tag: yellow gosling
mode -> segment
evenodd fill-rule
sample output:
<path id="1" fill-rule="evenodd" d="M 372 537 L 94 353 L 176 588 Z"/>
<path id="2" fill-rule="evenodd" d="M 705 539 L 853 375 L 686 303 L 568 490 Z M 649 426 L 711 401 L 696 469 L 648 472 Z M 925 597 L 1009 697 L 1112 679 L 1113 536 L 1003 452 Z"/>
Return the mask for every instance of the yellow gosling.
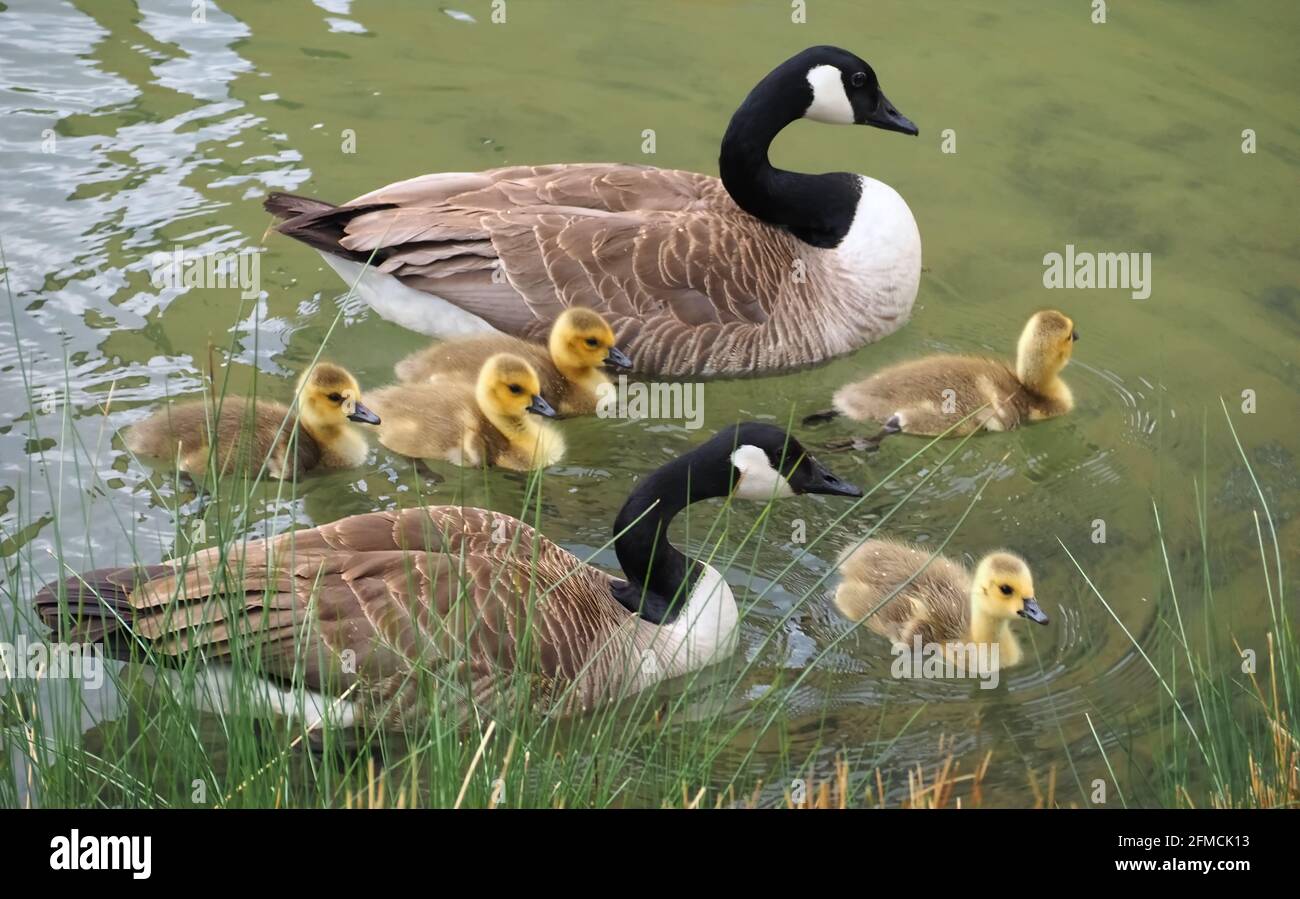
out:
<path id="1" fill-rule="evenodd" d="M 509 353 L 498 353 L 485 360 L 473 385 L 467 386 L 456 379 L 439 377 L 420 383 L 395 384 L 378 390 L 370 399 L 383 421 L 379 429 L 379 441 L 390 450 L 415 459 L 448 461 L 466 467 L 485 465 L 525 471 L 557 464 L 567 449 L 558 428 L 543 419 L 555 417 L 556 411 L 543 396 L 537 371 L 522 357 Z"/>
<path id="2" fill-rule="evenodd" d="M 467 384 L 475 382 L 484 361 L 497 353 L 508 352 L 525 359 L 536 370 L 541 382 L 541 392 L 556 408 L 560 416 L 588 415 L 595 412 L 601 387 L 610 381 L 603 368 L 630 369 L 633 363 L 616 345 L 614 332 L 603 317 L 592 310 L 574 307 L 563 312 L 552 325 L 546 347 L 504 334 L 495 334 L 436 343 L 403 359 L 394 368 L 399 380 L 415 383 L 427 381 L 431 378 L 458 379 Z"/>

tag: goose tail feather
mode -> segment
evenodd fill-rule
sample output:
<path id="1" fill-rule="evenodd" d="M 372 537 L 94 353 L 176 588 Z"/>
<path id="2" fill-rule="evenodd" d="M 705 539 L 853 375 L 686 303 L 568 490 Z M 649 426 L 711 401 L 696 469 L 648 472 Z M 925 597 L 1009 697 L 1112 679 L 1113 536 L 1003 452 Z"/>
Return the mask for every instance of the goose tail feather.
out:
<path id="1" fill-rule="evenodd" d="M 134 609 L 130 600 L 131 593 L 144 583 L 154 578 L 172 574 L 171 566 L 161 565 L 133 566 L 97 569 L 48 583 L 33 597 L 33 606 L 40 619 L 60 639 L 103 644 L 110 647 L 129 645 Z"/>
<path id="2" fill-rule="evenodd" d="M 349 250 L 342 243 L 348 223 L 357 216 L 372 212 L 393 208 L 393 204 L 379 203 L 341 206 L 312 198 L 280 192 L 271 192 L 263 201 L 263 208 L 280 221 L 273 227 L 275 231 L 300 241 L 324 253 L 363 263 L 371 260 L 372 253 Z M 385 254 L 382 250 L 374 256 L 377 263 Z"/>
<path id="3" fill-rule="evenodd" d="M 802 420 L 803 426 L 813 426 L 831 421 L 838 417 L 840 413 L 834 409 L 825 409 L 805 416 Z"/>

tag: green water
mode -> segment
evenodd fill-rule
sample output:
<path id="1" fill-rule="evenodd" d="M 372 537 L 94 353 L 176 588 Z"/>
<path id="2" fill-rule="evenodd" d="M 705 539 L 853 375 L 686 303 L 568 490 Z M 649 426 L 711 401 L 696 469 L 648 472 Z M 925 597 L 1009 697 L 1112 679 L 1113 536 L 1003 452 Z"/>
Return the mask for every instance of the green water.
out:
<path id="1" fill-rule="evenodd" d="M 192 23 L 190 2 L 27 2 L 0 6 L 0 233 L 14 305 L 0 319 L 0 555 L 25 592 L 58 572 L 49 551 L 57 539 L 73 568 L 167 557 L 178 539 L 170 479 L 129 462 L 113 434 L 161 397 L 195 392 L 212 357 L 232 386 L 288 397 L 295 371 L 315 354 L 337 316 L 343 287 L 310 249 L 269 236 L 261 196 L 282 189 L 343 201 L 384 183 L 424 173 L 554 161 L 627 161 L 715 173 L 719 137 L 738 101 L 771 66 L 810 44 L 837 43 L 870 60 L 891 100 L 921 127 L 920 138 L 798 122 L 777 139 L 773 161 L 794 171 L 860 171 L 893 185 L 912 207 L 923 239 L 925 271 L 911 324 L 887 340 L 817 369 L 778 378 L 707 384 L 703 432 L 657 421 L 564 423 L 570 456 L 545 482 L 545 533 L 583 556 L 602 544 L 632 479 L 737 417 L 784 420 L 823 407 L 835 387 L 880 365 L 934 350 L 1010 354 L 1025 318 L 1044 305 L 1066 310 L 1083 335 L 1067 375 L 1079 408 L 1066 419 L 970 442 L 890 520 L 889 533 L 916 540 L 941 540 L 986 478 L 988 489 L 948 548 L 956 555 L 1007 545 L 1030 559 L 1050 626 L 1025 634 L 1029 661 L 998 688 L 890 679 L 887 646 L 865 633 L 843 641 L 788 703 L 785 736 L 759 739 L 756 766 L 816 749 L 819 776 L 830 774 L 836 753 L 868 751 L 910 722 L 884 762 L 930 764 L 951 748 L 971 765 L 993 749 L 985 801 L 1026 803 L 1028 770 L 1067 772 L 1067 749 L 1085 783 L 1106 771 L 1083 713 L 1091 714 L 1104 744 L 1146 759 L 1160 695 L 1155 678 L 1060 548 L 1064 541 L 1152 658 L 1170 658 L 1169 599 L 1151 511 L 1159 503 L 1182 607 L 1197 640 L 1262 648 L 1267 616 L 1252 513 L 1255 494 L 1222 420 L 1224 397 L 1271 504 L 1290 560 L 1297 546 L 1300 284 L 1294 195 L 1300 172 L 1296 6 L 1288 1 L 1112 4 L 1106 24 L 1091 24 L 1089 3 L 810 3 L 807 24 L 792 24 L 786 2 L 509 2 L 504 25 L 481 0 L 455 3 L 478 22 L 457 21 L 429 2 L 207 3 L 206 23 Z M 795 519 L 820 534 L 843 507 L 820 498 L 789 501 L 774 511 L 761 554 L 729 575 L 743 604 L 759 598 L 743 622 L 742 657 L 779 626 L 751 675 L 753 696 L 776 677 L 796 673 L 840 631 L 824 600 L 785 615 L 864 530 L 930 470 L 919 464 L 774 584 L 796 554 Z M 415 479 L 382 449 L 364 469 L 309 479 L 294 503 L 269 500 L 252 527 L 264 534 L 409 502 Z M 392 362 L 425 342 L 350 300 L 324 351 L 372 386 L 390 379 Z M 151 283 L 151 256 L 179 245 L 194 255 L 262 246 L 260 299 L 227 289 L 160 289 Z M 1066 248 L 1152 254 L 1151 297 L 1135 301 L 1127 290 L 1045 290 L 1042 257 Z M 431 502 L 482 501 L 515 512 L 525 491 L 522 477 L 499 472 L 434 487 Z M 903 437 L 868 460 L 856 455 L 829 459 L 840 474 L 870 485 L 921 444 Z M 1215 611 L 1206 616 L 1194 486 L 1207 490 Z M 748 753 L 756 735 L 743 730 L 723 758 Z M 642 154 L 643 130 L 655 130 L 656 154 Z M 1254 130 L 1258 152 L 1242 153 L 1243 129 Z M 115 713 L 108 696 L 87 717 Z M 1065 801 L 1083 801 L 1070 777 Z"/>

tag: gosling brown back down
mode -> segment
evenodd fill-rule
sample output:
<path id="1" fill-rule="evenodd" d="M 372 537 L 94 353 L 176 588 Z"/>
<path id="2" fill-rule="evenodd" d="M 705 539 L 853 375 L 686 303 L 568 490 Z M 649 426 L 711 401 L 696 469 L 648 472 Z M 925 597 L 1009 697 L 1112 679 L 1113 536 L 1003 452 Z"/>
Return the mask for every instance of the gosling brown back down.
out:
<path id="1" fill-rule="evenodd" d="M 965 435 L 981 429 L 1010 430 L 1027 418 L 1031 399 L 1011 369 L 1001 361 L 975 357 L 937 356 L 898 364 L 838 391 L 833 399 L 836 410 L 852 419 L 885 423 L 898 413 L 902 430 L 912 434 L 936 436 L 955 426 L 952 435 Z M 965 418 L 986 403 L 989 408 Z"/>
<path id="2" fill-rule="evenodd" d="M 457 383 L 409 383 L 384 387 L 368 395 L 369 401 L 382 420 L 379 430 L 380 443 L 390 450 L 410 458 L 448 462 L 469 468 L 484 465 L 525 471 L 533 468 L 531 451 L 523 452 L 489 420 L 478 404 L 473 387 Z"/>
<path id="3" fill-rule="evenodd" d="M 894 540 L 872 539 L 845 557 L 840 566 L 841 582 L 837 588 L 834 601 L 841 614 L 852 621 L 862 619 L 901 585 L 911 581 L 872 616 L 865 624 L 869 629 L 896 642 L 910 646 L 918 633 L 925 644 L 962 639 L 969 626 L 971 577 L 963 566 L 941 554 L 921 570 L 933 552 Z M 926 598 L 924 604 L 915 600 L 918 596 Z"/>
<path id="4" fill-rule="evenodd" d="M 497 353 L 511 353 L 527 360 L 535 370 L 541 383 L 541 393 L 564 416 L 589 414 L 595 411 L 595 399 L 578 385 L 564 377 L 555 364 L 546 347 L 506 335 L 487 335 L 434 344 L 399 361 L 393 369 L 400 380 L 414 384 L 425 382 L 438 375 L 466 376 L 471 383 L 482 362 Z"/>
<path id="5" fill-rule="evenodd" d="M 507 352 L 524 357 L 535 369 L 542 383 L 542 393 L 549 399 L 554 395 L 558 398 L 567 383 L 554 364 L 546 346 L 501 334 L 495 334 L 440 342 L 407 356 L 394 366 L 395 375 L 402 381 L 416 383 L 427 381 L 436 374 L 464 374 L 472 381 L 486 359 L 498 353 Z"/>
<path id="6" fill-rule="evenodd" d="M 202 480 L 207 471 L 210 455 L 214 455 L 220 472 L 224 475 L 238 469 L 256 473 L 265 460 L 268 475 L 273 478 L 289 478 L 316 468 L 322 459 L 320 446 L 283 404 L 267 400 L 251 402 L 235 396 L 221 400 L 219 408 L 204 400 L 165 406 L 127 430 L 123 437 L 126 447 L 136 455 L 162 459 L 176 459 L 179 468 L 197 480 Z M 215 454 L 209 452 L 209 436 L 215 438 Z"/>
<path id="7" fill-rule="evenodd" d="M 1071 356 L 1073 341 L 1078 338 L 1071 319 L 1056 310 L 1043 310 L 1031 317 L 1022 331 L 1018 344 L 1015 370 L 1001 360 L 976 356 L 937 355 L 898 363 L 838 390 L 833 399 L 835 412 L 859 421 L 873 421 L 910 434 L 934 436 L 946 433 L 959 436 L 981 430 L 1006 431 L 1030 422 L 1065 414 L 1073 408 L 1073 396 L 1058 375 Z M 806 418 L 806 423 L 831 417 L 825 412 Z"/>
<path id="8" fill-rule="evenodd" d="M 612 330 L 598 313 L 583 308 L 569 308 L 554 322 L 546 346 L 502 334 L 493 334 L 438 342 L 401 360 L 393 369 L 400 380 L 420 384 L 436 376 L 473 382 L 486 359 L 501 353 L 517 355 L 531 364 L 541 381 L 541 393 L 563 417 L 596 413 L 601 387 L 610 381 L 602 370 L 607 364 L 626 365 L 629 360 L 616 346 Z"/>

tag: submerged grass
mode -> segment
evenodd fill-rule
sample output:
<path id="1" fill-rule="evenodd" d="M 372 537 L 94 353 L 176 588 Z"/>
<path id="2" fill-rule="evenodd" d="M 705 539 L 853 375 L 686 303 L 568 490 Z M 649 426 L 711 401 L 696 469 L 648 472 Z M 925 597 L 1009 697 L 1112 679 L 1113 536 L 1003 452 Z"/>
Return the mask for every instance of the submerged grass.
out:
<path id="1" fill-rule="evenodd" d="M 1154 780 L 1142 784 L 1149 804 L 1177 807 L 1300 807 L 1300 740 L 1297 736 L 1300 689 L 1300 647 L 1286 598 L 1286 564 L 1276 530 L 1274 514 L 1226 405 L 1221 402 L 1227 429 L 1254 490 L 1256 506 L 1252 511 L 1262 591 L 1267 598 L 1270 627 L 1263 636 L 1265 646 L 1246 648 L 1232 635 L 1235 654 L 1224 651 L 1210 631 L 1215 609 L 1210 557 L 1213 535 L 1209 501 L 1203 479 L 1194 479 L 1201 559 L 1198 571 L 1175 572 L 1159 508 L 1152 503 L 1153 525 L 1173 621 L 1168 623 L 1177 647 L 1167 660 L 1152 659 L 1063 541 L 1061 545 L 1095 597 L 1116 622 L 1155 677 L 1164 700 Z M 1187 636 L 1178 579 L 1187 580 L 1200 574 L 1206 630 L 1204 645 L 1199 647 Z M 1148 767 L 1145 761 L 1112 734 L 1113 747 L 1127 752 L 1136 768 Z M 1109 749 L 1089 718 L 1089 724 L 1113 780 Z"/>

